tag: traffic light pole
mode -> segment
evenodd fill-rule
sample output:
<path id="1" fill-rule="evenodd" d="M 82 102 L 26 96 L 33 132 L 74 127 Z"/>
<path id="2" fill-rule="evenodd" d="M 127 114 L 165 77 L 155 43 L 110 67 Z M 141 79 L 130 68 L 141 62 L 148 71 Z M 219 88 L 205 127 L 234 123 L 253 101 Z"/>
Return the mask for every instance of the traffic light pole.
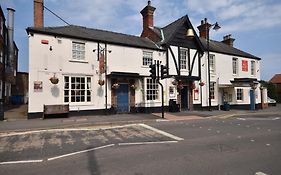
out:
<path id="1" fill-rule="evenodd" d="M 164 120 L 164 90 L 163 86 L 158 79 L 158 85 L 159 83 L 161 87 L 162 101 L 161 109 L 162 113 L 162 117 Z"/>

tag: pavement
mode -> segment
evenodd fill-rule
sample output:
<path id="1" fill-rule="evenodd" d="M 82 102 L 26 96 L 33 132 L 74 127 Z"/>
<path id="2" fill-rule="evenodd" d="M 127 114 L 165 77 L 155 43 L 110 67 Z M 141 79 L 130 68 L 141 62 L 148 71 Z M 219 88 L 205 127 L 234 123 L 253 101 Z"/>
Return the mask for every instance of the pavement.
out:
<path id="1" fill-rule="evenodd" d="M 144 123 L 163 120 L 167 121 L 190 120 L 202 119 L 209 118 L 220 118 L 224 119 L 232 117 L 246 117 L 253 116 L 257 117 L 276 116 L 274 117 L 281 116 L 281 104 L 277 104 L 277 106 L 273 106 L 263 110 L 257 110 L 253 111 L 245 110 L 236 110 L 224 111 L 220 110 L 206 111 L 183 111 L 175 113 L 165 113 L 165 119 L 161 119 L 161 113 L 157 113 L 147 114 L 143 113 L 131 114 L 100 115 L 90 116 L 84 116 L 64 118 L 40 119 L 33 119 L 27 120 L 26 114 L 27 106 L 18 106 L 5 111 L 5 120 L 0 122 L 0 133 L 6 132 L 23 131 L 36 130 L 40 130 L 50 128 L 52 129 L 57 128 L 68 128 L 88 126 L 94 126 L 98 127 L 105 126 L 112 126 L 128 124 L 139 123 Z"/>

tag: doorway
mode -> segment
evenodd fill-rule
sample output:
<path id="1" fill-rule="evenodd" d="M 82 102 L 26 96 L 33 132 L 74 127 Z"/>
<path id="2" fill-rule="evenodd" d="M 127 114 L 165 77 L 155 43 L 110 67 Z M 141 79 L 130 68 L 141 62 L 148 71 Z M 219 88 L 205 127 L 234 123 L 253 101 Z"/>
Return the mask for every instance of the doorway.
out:
<path id="1" fill-rule="evenodd" d="M 119 88 L 117 90 L 116 88 L 117 102 L 117 112 L 120 113 L 128 113 L 129 111 L 129 88 L 128 84 L 120 84 Z"/>
<path id="2" fill-rule="evenodd" d="M 188 109 L 188 87 L 187 86 L 183 86 L 183 89 L 181 89 L 181 109 Z"/>

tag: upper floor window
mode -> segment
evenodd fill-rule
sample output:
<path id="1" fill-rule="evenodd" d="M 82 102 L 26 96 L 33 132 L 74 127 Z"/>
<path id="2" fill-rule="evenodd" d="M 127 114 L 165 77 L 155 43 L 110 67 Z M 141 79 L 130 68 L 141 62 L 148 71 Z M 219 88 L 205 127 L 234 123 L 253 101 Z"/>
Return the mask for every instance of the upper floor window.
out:
<path id="1" fill-rule="evenodd" d="M 186 49 L 180 49 L 180 64 L 179 62 L 180 66 L 180 69 L 187 69 L 187 56 L 188 54 Z"/>
<path id="2" fill-rule="evenodd" d="M 238 100 L 243 100 L 243 89 L 237 89 L 236 98 Z"/>
<path id="3" fill-rule="evenodd" d="M 215 99 L 215 82 L 211 82 L 210 85 L 210 97 L 211 99 Z"/>
<path id="4" fill-rule="evenodd" d="M 215 73 L 215 55 L 210 55 L 209 63 L 210 69 L 210 73 Z"/>
<path id="5" fill-rule="evenodd" d="M 251 61 L 251 75 L 254 76 L 255 74 L 255 68 L 256 70 L 255 65 L 255 61 Z"/>
<path id="6" fill-rule="evenodd" d="M 236 58 L 232 58 L 232 70 L 234 75 L 237 75 L 238 73 L 238 59 Z"/>
<path id="7" fill-rule="evenodd" d="M 148 78 L 146 81 L 146 94 L 147 100 L 157 100 L 158 98 L 158 84 L 156 80 L 154 79 Z"/>
<path id="8" fill-rule="evenodd" d="M 153 56 L 152 52 L 144 51 L 143 52 L 143 64 L 144 66 L 148 66 L 152 64 L 153 58 Z"/>
<path id="9" fill-rule="evenodd" d="M 72 43 L 72 59 L 75 60 L 79 60 L 84 61 L 85 59 L 85 43 L 73 42 Z"/>

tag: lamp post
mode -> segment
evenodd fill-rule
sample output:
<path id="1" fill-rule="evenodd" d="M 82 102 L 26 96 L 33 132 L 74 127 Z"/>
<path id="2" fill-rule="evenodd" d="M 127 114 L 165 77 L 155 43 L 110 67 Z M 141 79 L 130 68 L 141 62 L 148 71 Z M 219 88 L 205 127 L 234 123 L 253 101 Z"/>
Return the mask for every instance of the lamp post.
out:
<path id="1" fill-rule="evenodd" d="M 209 34 L 210 28 L 211 28 L 216 31 L 220 29 L 221 28 L 217 22 L 213 24 L 208 24 L 207 22 L 207 18 L 205 18 L 206 26 L 205 24 L 206 28 L 207 35 L 206 39 L 207 37 L 207 50 L 208 66 L 208 110 L 211 111 L 211 96 L 210 92 L 211 92 L 210 73 L 210 54 L 209 41 L 210 43 Z"/>

